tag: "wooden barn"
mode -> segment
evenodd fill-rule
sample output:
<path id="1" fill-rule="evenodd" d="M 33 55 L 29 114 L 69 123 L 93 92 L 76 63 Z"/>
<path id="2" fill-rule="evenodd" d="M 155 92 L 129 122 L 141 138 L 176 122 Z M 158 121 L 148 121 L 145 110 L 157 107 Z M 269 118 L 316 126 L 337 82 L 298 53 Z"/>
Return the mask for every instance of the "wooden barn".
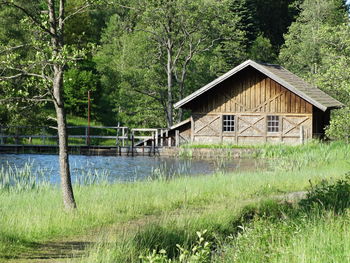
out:
<path id="1" fill-rule="evenodd" d="M 342 107 L 344 105 L 319 89 L 307 83 L 297 76 L 280 66 L 276 65 L 258 63 L 251 60 L 248 60 L 188 96 L 175 104 L 175 108 L 182 108 L 191 112 L 190 121 L 183 122 L 184 127 L 180 124 L 173 127 L 172 131 L 179 129 L 178 135 L 184 134 L 189 142 L 198 143 L 226 143 L 241 144 L 276 143 L 297 144 L 313 138 L 323 136 L 325 126 L 329 124 L 330 114 L 331 109 Z"/>

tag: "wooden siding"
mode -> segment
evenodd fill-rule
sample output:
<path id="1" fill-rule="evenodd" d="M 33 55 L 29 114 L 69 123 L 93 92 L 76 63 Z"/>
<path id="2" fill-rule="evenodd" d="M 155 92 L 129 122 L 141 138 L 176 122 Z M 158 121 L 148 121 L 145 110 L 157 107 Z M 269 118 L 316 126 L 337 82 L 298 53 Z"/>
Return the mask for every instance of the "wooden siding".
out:
<path id="1" fill-rule="evenodd" d="M 224 143 L 245 144 L 268 143 L 279 143 L 296 144 L 312 138 L 313 132 L 313 107 L 312 105 L 263 74 L 251 68 L 247 68 L 196 99 L 189 105 L 192 110 L 191 133 L 191 141 L 197 143 Z M 267 120 L 269 115 L 279 116 L 279 132 L 267 132 Z M 234 115 L 234 131 L 228 132 L 223 131 L 223 115 Z"/>
<path id="2" fill-rule="evenodd" d="M 279 118 L 279 132 L 267 132 L 267 118 L 268 114 L 254 113 L 235 113 L 235 130 L 231 132 L 222 132 L 222 114 L 197 114 L 193 115 L 192 134 L 193 132 L 192 140 L 193 142 L 202 143 L 224 143 L 247 144 L 274 142 L 283 142 L 289 144 L 296 144 L 301 142 L 301 134 L 304 139 L 307 140 L 312 138 L 312 114 L 276 114 Z"/>
<path id="3" fill-rule="evenodd" d="M 248 113 L 285 113 L 312 114 L 313 108 L 311 104 L 288 90 L 273 80 L 267 77 L 263 74 L 251 68 L 247 68 L 229 79 L 223 82 L 213 89 L 204 94 L 193 102 L 190 107 L 193 113 L 198 114 L 233 113 Z"/>

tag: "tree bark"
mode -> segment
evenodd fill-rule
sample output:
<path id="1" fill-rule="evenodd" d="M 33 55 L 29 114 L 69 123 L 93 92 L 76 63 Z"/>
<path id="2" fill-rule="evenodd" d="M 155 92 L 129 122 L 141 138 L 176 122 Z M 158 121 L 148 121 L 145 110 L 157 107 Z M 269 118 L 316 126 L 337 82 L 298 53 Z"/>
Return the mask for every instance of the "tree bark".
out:
<path id="1" fill-rule="evenodd" d="M 167 123 L 169 129 L 173 124 L 173 100 L 172 96 L 173 80 L 173 75 L 172 48 L 172 44 L 170 39 L 168 40 L 167 55 L 168 55 L 167 60 L 167 107 Z"/>
<path id="2" fill-rule="evenodd" d="M 76 208 L 76 204 L 72 187 L 69 163 L 68 142 L 66 116 L 64 107 L 63 92 L 64 63 L 62 66 L 59 61 L 54 64 L 53 92 L 54 102 L 57 117 L 59 148 L 59 153 L 60 175 L 62 192 L 64 205 L 66 209 L 72 209 Z M 49 20 L 51 36 L 51 42 L 53 50 L 53 57 L 57 59 L 61 58 L 62 49 L 64 45 L 64 26 L 65 0 L 60 0 L 59 5 L 59 13 L 56 17 L 54 0 L 47 0 L 48 2 Z"/>
<path id="3" fill-rule="evenodd" d="M 63 69 L 60 69 L 60 67 L 55 67 L 53 88 L 54 94 L 54 101 L 57 118 L 58 131 L 59 147 L 59 155 L 60 175 L 62 192 L 64 205 L 66 209 L 72 209 L 76 208 L 76 204 L 74 196 L 73 191 L 71 180 L 69 162 L 68 145 L 67 126 L 66 117 L 62 95 L 63 81 Z"/>

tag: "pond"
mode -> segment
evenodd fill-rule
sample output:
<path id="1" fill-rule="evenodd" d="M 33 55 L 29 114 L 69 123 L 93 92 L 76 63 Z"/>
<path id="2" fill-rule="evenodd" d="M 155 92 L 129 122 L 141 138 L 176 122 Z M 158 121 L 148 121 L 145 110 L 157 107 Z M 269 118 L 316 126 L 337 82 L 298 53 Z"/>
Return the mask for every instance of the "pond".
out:
<path id="1" fill-rule="evenodd" d="M 135 181 L 162 176 L 195 175 L 211 174 L 218 171 L 227 172 L 254 170 L 262 166 L 258 160 L 252 159 L 224 159 L 206 160 L 171 158 L 149 157 L 142 156 L 136 157 L 114 156 L 116 157 L 104 156 L 94 156 L 70 155 L 70 166 L 73 183 L 81 180 L 84 175 L 91 174 L 104 177 L 110 182 L 122 181 L 125 182 Z M 59 183 L 59 164 L 57 155 L 23 154 L 0 154 L 0 167 L 7 169 L 10 167 L 23 168 L 26 164 L 30 163 L 30 168 L 34 173 L 43 175 L 45 179 L 53 184 Z"/>

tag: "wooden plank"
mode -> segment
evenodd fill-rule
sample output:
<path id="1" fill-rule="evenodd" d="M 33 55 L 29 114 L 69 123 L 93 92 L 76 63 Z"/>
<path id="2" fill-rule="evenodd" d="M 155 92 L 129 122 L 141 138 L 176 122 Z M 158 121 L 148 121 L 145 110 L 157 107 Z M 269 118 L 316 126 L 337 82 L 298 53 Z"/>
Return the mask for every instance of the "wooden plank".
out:
<path id="1" fill-rule="evenodd" d="M 269 78 L 265 78 L 264 80 L 264 84 L 266 92 L 266 101 L 271 98 L 270 80 Z M 270 103 L 267 103 L 266 108 L 266 112 L 270 112 L 271 110 Z"/>
<path id="2" fill-rule="evenodd" d="M 296 111 L 294 112 L 299 113 L 300 113 L 300 97 L 298 96 L 296 96 L 296 104 L 295 105 Z"/>
<path id="3" fill-rule="evenodd" d="M 256 74 L 255 77 L 255 79 L 257 91 L 256 95 L 257 94 L 256 106 L 261 104 L 262 102 L 262 94 L 260 86 L 260 82 L 259 84 Z M 258 111 L 261 112 L 261 108 L 259 108 Z"/>
<path id="4" fill-rule="evenodd" d="M 220 141 L 222 144 L 223 140 L 223 127 L 222 129 L 223 123 L 223 116 L 221 113 L 220 118 L 220 123 L 221 125 L 219 134 L 220 138 Z"/>
<path id="5" fill-rule="evenodd" d="M 246 93 L 245 97 L 245 101 L 246 101 L 244 105 L 246 105 L 246 106 L 249 110 L 251 107 L 251 91 L 249 87 L 249 84 L 248 79 L 245 79 L 245 87 L 244 87 L 246 92 L 244 93 Z"/>

